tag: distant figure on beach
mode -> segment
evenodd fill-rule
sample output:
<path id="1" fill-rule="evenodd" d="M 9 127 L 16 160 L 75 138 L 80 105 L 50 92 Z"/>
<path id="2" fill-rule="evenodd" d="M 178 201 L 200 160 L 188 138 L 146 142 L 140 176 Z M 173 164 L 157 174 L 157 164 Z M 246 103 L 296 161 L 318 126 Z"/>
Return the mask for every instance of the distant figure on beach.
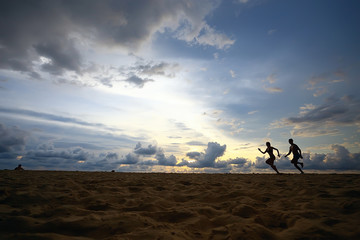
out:
<path id="1" fill-rule="evenodd" d="M 23 169 L 21 164 L 20 164 L 13 170 L 25 170 Z"/>
<path id="2" fill-rule="evenodd" d="M 280 174 L 275 165 L 274 166 L 274 162 L 276 158 L 274 154 L 273 155 L 273 150 L 276 150 L 278 154 L 278 157 L 280 157 L 280 155 L 278 149 L 275 148 L 271 146 L 270 142 L 266 142 L 267 149 L 263 152 L 259 147 L 258 149 L 259 151 L 264 154 L 267 153 L 269 154 L 270 158 L 266 160 L 266 163 L 270 165 L 277 173 L 278 174 Z"/>
<path id="3" fill-rule="evenodd" d="M 301 150 L 295 143 L 294 145 L 293 139 L 289 139 L 289 144 L 292 146 L 290 146 L 288 154 L 285 155 L 286 158 L 290 153 L 293 153 L 293 160 L 292 158 L 291 163 L 302 173 L 300 174 L 304 174 L 304 172 L 300 169 L 304 167 L 302 162 L 298 162 L 299 158 L 303 159 L 302 155 Z M 297 165 L 298 164 L 302 165 L 301 166 L 301 168 Z"/>

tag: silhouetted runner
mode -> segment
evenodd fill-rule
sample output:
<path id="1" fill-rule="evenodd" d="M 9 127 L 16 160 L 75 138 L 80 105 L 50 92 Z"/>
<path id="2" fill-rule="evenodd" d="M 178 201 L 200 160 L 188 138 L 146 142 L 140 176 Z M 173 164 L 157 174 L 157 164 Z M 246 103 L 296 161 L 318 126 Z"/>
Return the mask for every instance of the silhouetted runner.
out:
<path id="1" fill-rule="evenodd" d="M 273 150 L 276 150 L 278 154 L 279 158 L 280 156 L 278 149 L 275 148 L 271 146 L 270 142 L 266 142 L 267 149 L 263 152 L 259 147 L 258 149 L 259 151 L 264 154 L 267 153 L 269 154 L 270 158 L 266 160 L 266 163 L 270 165 L 277 173 L 278 174 L 280 174 L 275 165 L 274 166 L 275 156 L 273 153 Z"/>
<path id="2" fill-rule="evenodd" d="M 291 163 L 302 173 L 300 174 L 304 174 L 304 173 L 297 164 L 300 164 L 303 169 L 303 164 L 302 162 L 298 162 L 299 158 L 303 159 L 302 155 L 301 150 L 297 145 L 293 143 L 293 139 L 288 139 L 290 145 L 291 145 L 289 149 L 289 153 L 284 156 L 286 157 L 291 153 L 293 153 L 293 160 L 292 158 Z"/>

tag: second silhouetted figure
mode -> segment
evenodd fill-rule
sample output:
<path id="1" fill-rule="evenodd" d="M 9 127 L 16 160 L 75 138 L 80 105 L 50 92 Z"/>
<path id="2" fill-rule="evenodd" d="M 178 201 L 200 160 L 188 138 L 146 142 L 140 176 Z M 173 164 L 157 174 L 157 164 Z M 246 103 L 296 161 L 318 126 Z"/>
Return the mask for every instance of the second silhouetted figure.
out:
<path id="1" fill-rule="evenodd" d="M 301 169 L 297 164 L 300 164 L 303 169 L 303 164 L 302 162 L 298 162 L 299 158 L 303 159 L 302 155 L 301 150 L 295 143 L 294 145 L 293 139 L 289 139 L 289 144 L 292 146 L 290 146 L 288 154 L 285 155 L 286 158 L 290 153 L 293 153 L 293 160 L 292 158 L 291 163 L 302 173 L 300 174 L 304 174 L 304 173 Z"/>

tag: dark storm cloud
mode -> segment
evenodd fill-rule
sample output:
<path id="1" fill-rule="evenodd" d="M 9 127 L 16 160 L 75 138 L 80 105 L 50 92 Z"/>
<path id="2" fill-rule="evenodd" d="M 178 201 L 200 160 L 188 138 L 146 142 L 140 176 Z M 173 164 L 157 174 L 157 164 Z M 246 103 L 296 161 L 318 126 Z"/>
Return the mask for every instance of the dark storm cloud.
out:
<path id="1" fill-rule="evenodd" d="M 28 158 L 34 158 L 32 159 L 40 158 L 49 159 L 53 158 L 62 159 L 68 159 L 76 161 L 83 161 L 87 160 L 90 154 L 90 153 L 87 152 L 80 148 L 74 148 L 76 149 L 56 150 L 45 150 L 29 151 L 25 156 Z"/>
<path id="2" fill-rule="evenodd" d="M 47 58 L 51 60 L 51 62 L 43 64 L 42 67 L 43 70 L 56 75 L 61 75 L 64 70 L 68 70 L 78 72 L 80 71 L 82 61 L 80 55 L 77 51 L 74 46 L 74 40 L 62 39 L 58 39 L 51 42 L 40 43 L 33 46 L 39 55 Z"/>
<path id="3" fill-rule="evenodd" d="M 122 159 L 120 159 L 119 163 L 122 164 L 137 164 L 139 161 L 139 155 L 137 155 L 129 153 L 130 154 L 125 155 Z"/>
<path id="4" fill-rule="evenodd" d="M 175 166 L 177 162 L 176 157 L 173 155 L 171 155 L 168 157 L 165 156 L 163 149 L 159 148 L 157 152 L 155 157 L 158 161 L 158 165 L 167 166 Z"/>
<path id="5" fill-rule="evenodd" d="M 33 61 L 39 60 L 39 56 L 44 56 L 49 58 L 52 62 L 51 66 L 45 66 L 45 70 L 58 73 L 64 70 L 78 70 L 79 66 L 79 55 L 70 36 L 69 16 L 65 6 L 61 1 L 41 1 L 2 1 L 0 13 L 0 55 L 2 56 L 0 62 L 0 68 L 10 69 L 25 72 L 33 73 Z M 69 63 L 65 62 L 70 59 Z"/>
<path id="6" fill-rule="evenodd" d="M 78 162 L 77 164 L 73 166 L 73 168 L 78 170 L 93 171 L 109 171 L 114 170 L 118 167 L 118 163 L 110 161 L 106 160 L 108 159 L 105 159 L 101 160 L 97 160 L 87 161 L 83 163 L 79 164 Z"/>
<path id="7" fill-rule="evenodd" d="M 143 148 L 140 142 L 135 146 L 134 152 L 135 154 L 142 155 L 152 155 L 156 154 L 157 150 L 157 147 L 156 146 L 148 145 L 148 147 L 147 148 Z"/>
<path id="8" fill-rule="evenodd" d="M 116 153 L 107 153 L 104 159 L 109 160 L 117 160 L 118 158 L 118 154 Z"/>
<path id="9" fill-rule="evenodd" d="M 25 139 L 28 134 L 28 133 L 22 130 L 17 127 L 8 127 L 0 123 L 0 153 L 10 152 L 14 151 L 18 151 L 22 150 L 25 146 Z"/>
<path id="10" fill-rule="evenodd" d="M 214 163 L 217 158 L 223 156 L 224 153 L 226 149 L 226 145 L 221 146 L 221 145 L 215 142 L 209 142 L 208 145 L 207 149 L 205 150 L 205 154 L 203 159 L 199 160 L 200 165 L 205 166 L 210 166 Z"/>
<path id="11" fill-rule="evenodd" d="M 221 49 L 227 48 L 235 42 L 223 34 L 216 31 L 203 20 L 218 4 L 213 1 L 202 0 L 190 2 L 185 0 L 167 1 L 157 0 L 153 1 L 143 0 L 111 1 L 81 0 L 68 1 L 64 0 L 6 0 L 1 2 L 0 15 L 0 68 L 24 72 L 39 76 L 35 70 L 35 63 L 40 61 L 40 57 L 46 57 L 47 62 L 42 65 L 42 70 L 58 75 L 66 71 L 74 71 L 81 74 L 84 61 L 79 53 L 78 46 L 83 44 L 82 39 L 101 45 L 112 46 L 117 46 L 136 51 L 143 44 L 149 41 L 156 32 L 168 32 L 173 33 L 173 37 L 192 43 L 203 45 L 209 45 Z M 161 66 L 150 68 L 143 68 L 150 74 L 162 74 Z"/>
<path id="12" fill-rule="evenodd" d="M 199 152 L 189 152 L 185 155 L 191 159 L 198 159 L 200 157 L 201 153 Z"/>
<path id="13" fill-rule="evenodd" d="M 340 145 L 335 144 L 330 147 L 333 152 L 325 155 L 320 154 L 314 155 L 307 155 L 309 162 L 309 168 L 318 169 L 322 169 L 345 170 L 360 170 L 360 153 L 350 153 L 345 147 Z M 305 163 L 306 161 L 308 159 L 305 159 Z"/>
<path id="14" fill-rule="evenodd" d="M 84 149 L 95 150 L 103 150 L 106 148 L 94 144 L 79 142 L 64 142 L 56 141 L 58 142 L 54 142 L 54 144 L 53 144 L 55 148 L 68 148 L 79 147 Z"/>
<path id="15" fill-rule="evenodd" d="M 233 159 L 230 159 L 227 161 L 229 165 L 230 164 L 243 165 L 247 163 L 248 161 L 247 159 L 243 158 L 237 158 Z"/>

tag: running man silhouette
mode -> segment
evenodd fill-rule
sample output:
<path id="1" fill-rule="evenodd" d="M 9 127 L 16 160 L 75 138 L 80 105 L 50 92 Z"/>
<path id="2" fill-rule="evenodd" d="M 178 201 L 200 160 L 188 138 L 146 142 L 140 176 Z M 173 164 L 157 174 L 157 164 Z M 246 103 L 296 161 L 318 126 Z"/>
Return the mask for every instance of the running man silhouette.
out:
<path id="1" fill-rule="evenodd" d="M 286 158 L 290 153 L 293 153 L 293 160 L 292 158 L 291 163 L 302 173 L 300 174 L 304 174 L 304 173 L 297 164 L 300 164 L 303 169 L 303 164 L 302 162 L 298 162 L 299 158 L 303 159 L 302 155 L 301 150 L 297 145 L 293 143 L 293 139 L 289 139 L 289 144 L 292 146 L 290 146 L 288 154 L 285 155 Z"/>
<path id="2" fill-rule="evenodd" d="M 267 153 L 269 154 L 270 158 L 266 160 L 266 163 L 270 165 L 277 173 L 278 174 L 280 174 L 275 165 L 274 166 L 275 155 L 273 154 L 273 150 L 276 150 L 278 154 L 278 157 L 280 157 L 280 155 L 278 149 L 275 148 L 271 146 L 270 142 L 266 142 L 267 149 L 263 152 L 259 147 L 258 149 L 259 151 L 264 154 Z"/>

